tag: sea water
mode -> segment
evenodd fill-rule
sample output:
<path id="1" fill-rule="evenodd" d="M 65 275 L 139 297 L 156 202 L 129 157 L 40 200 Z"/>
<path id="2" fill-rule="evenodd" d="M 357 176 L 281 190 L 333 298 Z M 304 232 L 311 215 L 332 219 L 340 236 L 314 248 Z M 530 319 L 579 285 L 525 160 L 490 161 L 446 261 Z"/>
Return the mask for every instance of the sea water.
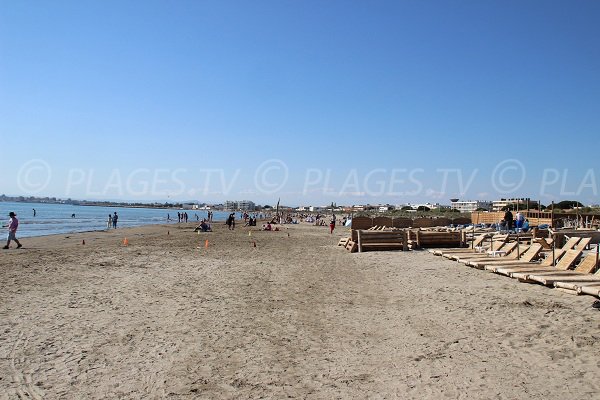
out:
<path id="1" fill-rule="evenodd" d="M 188 222 L 196 222 L 196 215 L 200 220 L 207 217 L 207 210 L 187 210 L 148 208 L 111 207 L 91 206 L 82 206 L 63 204 L 29 203 L 19 202 L 0 202 L 0 220 L 2 226 L 7 225 L 10 218 L 8 215 L 11 211 L 16 213 L 19 220 L 19 226 L 16 238 L 102 230 L 107 229 L 108 214 L 112 215 L 117 211 L 118 219 L 118 227 L 131 227 L 154 224 L 164 224 L 171 223 L 178 224 L 177 212 L 188 212 Z M 213 221 L 224 221 L 230 212 L 218 211 L 213 211 Z M 36 209 L 36 216 L 33 215 L 33 209 Z M 170 221 L 166 220 L 169 215 Z"/>

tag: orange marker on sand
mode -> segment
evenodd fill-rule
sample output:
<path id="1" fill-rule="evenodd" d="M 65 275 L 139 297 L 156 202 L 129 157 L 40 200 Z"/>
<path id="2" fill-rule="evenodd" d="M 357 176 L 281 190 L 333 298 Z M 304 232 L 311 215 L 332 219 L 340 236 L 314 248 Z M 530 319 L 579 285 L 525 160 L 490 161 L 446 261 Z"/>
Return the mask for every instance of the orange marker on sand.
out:
<path id="1" fill-rule="evenodd" d="M 205 241 L 205 248 L 207 249 L 209 245 L 209 242 L 207 238 Z"/>
<path id="2" fill-rule="evenodd" d="M 128 239 L 126 238 L 124 238 L 123 242 L 123 246 L 128 246 Z"/>

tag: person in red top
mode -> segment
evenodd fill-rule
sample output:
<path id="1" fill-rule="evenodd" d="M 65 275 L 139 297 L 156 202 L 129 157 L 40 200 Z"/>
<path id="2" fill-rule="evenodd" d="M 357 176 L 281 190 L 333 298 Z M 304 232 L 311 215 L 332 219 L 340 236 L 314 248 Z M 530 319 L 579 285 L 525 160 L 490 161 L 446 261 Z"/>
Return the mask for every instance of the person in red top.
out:
<path id="1" fill-rule="evenodd" d="M 330 226 L 330 234 L 332 234 L 335 228 L 336 222 L 336 217 L 334 213 L 330 222 L 329 228 Z"/>
<path id="2" fill-rule="evenodd" d="M 17 248 L 21 248 L 23 246 L 22 245 L 16 237 L 16 232 L 18 228 L 19 223 L 15 213 L 10 211 L 9 215 L 10 219 L 8 225 L 8 235 L 7 242 L 6 246 L 3 247 L 3 249 L 9 249 L 10 244 L 11 240 L 14 240 L 17 244 Z"/>

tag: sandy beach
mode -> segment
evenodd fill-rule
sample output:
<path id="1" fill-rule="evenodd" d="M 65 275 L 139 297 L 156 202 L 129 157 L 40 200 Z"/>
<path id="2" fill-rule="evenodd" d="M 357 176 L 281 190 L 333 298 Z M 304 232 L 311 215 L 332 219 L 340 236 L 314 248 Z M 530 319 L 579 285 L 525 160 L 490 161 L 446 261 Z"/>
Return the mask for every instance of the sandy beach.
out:
<path id="1" fill-rule="evenodd" d="M 398 398 L 539 399 L 592 398 L 599 393 L 600 351 L 598 346 L 600 313 L 591 307 L 594 297 L 576 296 L 477 270 L 434 256 L 425 251 L 349 253 L 336 245 L 340 237 L 349 235 L 346 227 L 329 234 L 328 228 L 305 224 L 284 226 L 280 232 L 265 232 L 239 227 L 229 232 L 225 225 L 215 224 L 215 232 L 196 235 L 190 225 L 168 225 L 23 239 L 24 249 L 0 251 L 0 399 L 161 399 L 229 398 L 388 399 Z"/>

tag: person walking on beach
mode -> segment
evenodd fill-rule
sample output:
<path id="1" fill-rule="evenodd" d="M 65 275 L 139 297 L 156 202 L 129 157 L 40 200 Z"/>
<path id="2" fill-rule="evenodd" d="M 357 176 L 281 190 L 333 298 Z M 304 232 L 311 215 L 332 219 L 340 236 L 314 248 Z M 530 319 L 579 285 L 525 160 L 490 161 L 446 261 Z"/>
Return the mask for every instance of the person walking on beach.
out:
<path id="1" fill-rule="evenodd" d="M 118 217 L 117 212 L 114 212 L 114 215 L 112 217 L 112 223 L 113 229 L 116 229 L 117 227 Z"/>
<path id="2" fill-rule="evenodd" d="M 17 244 L 17 249 L 22 247 L 22 245 L 16 237 L 16 232 L 18 228 L 19 223 L 15 213 L 10 211 L 9 215 L 10 219 L 8 225 L 8 233 L 7 244 L 2 248 L 5 249 L 9 249 L 10 243 L 11 241 L 15 241 Z"/>
<path id="3" fill-rule="evenodd" d="M 235 227 L 235 213 L 231 213 L 227 219 L 226 222 L 227 225 L 229 230 L 233 230 Z"/>
<path id="4" fill-rule="evenodd" d="M 37 209 L 33 208 L 33 217 L 36 217 L 36 210 Z"/>
<path id="5" fill-rule="evenodd" d="M 332 234 L 335 228 L 336 222 L 336 217 L 334 213 L 330 222 L 330 234 Z"/>

